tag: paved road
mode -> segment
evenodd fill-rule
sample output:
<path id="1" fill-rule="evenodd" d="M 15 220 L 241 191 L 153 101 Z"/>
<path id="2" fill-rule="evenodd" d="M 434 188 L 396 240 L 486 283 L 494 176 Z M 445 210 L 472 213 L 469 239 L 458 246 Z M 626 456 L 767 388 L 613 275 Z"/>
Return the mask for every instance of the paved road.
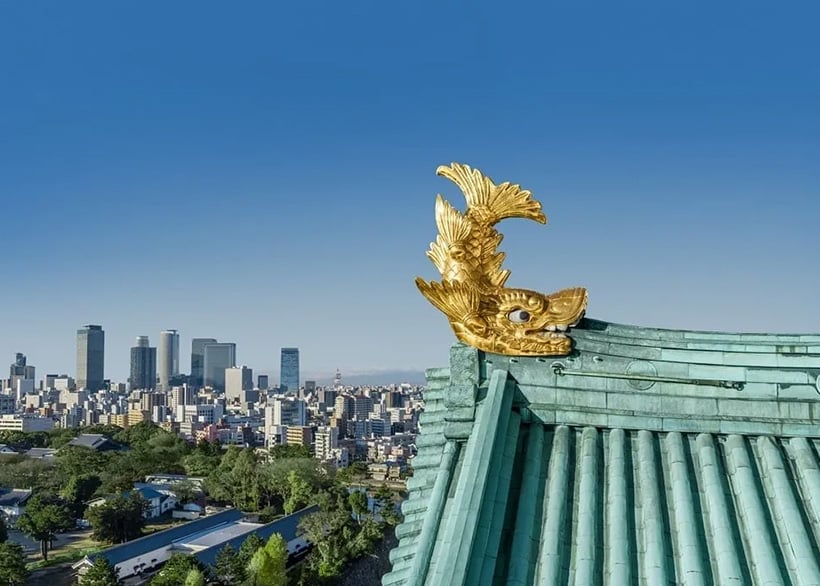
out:
<path id="1" fill-rule="evenodd" d="M 32 555 L 39 558 L 40 547 L 39 542 L 33 540 L 19 531 L 10 528 L 8 533 L 9 537 L 9 541 L 21 544 L 27 555 Z M 85 539 L 89 537 L 91 533 L 90 528 L 85 530 L 69 532 L 57 535 L 54 541 L 54 549 L 70 543 L 74 541 Z"/>

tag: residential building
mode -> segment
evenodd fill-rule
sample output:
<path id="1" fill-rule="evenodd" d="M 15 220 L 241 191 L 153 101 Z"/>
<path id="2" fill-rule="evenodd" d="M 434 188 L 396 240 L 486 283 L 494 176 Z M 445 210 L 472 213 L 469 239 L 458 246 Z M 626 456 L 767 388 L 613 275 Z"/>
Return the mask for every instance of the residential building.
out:
<path id="1" fill-rule="evenodd" d="M 227 403 L 230 404 L 236 401 L 240 401 L 242 397 L 242 391 L 248 391 L 253 389 L 253 370 L 245 366 L 235 367 L 226 368 L 225 373 L 225 398 Z"/>
<path id="2" fill-rule="evenodd" d="M 281 348 L 280 371 L 280 392 L 298 394 L 300 387 L 299 348 Z"/>
<path id="3" fill-rule="evenodd" d="M 135 346 L 131 348 L 130 374 L 129 381 L 131 390 L 136 389 L 153 390 L 156 386 L 157 375 L 156 362 L 157 357 L 156 348 L 149 347 L 149 341 L 147 336 L 138 336 L 136 340 Z"/>
<path id="4" fill-rule="evenodd" d="M 160 389 L 167 392 L 170 388 L 170 380 L 179 374 L 179 335 L 177 330 L 164 330 L 160 334 L 157 363 L 158 368 L 159 386 Z"/>
<path id="5" fill-rule="evenodd" d="M 326 461 L 334 459 L 334 452 L 338 447 L 338 429 L 333 427 L 319 427 L 315 435 L 315 442 L 314 453 L 315 457 L 321 460 Z"/>
<path id="6" fill-rule="evenodd" d="M 311 427 L 307 426 L 295 426 L 291 427 L 287 427 L 286 434 L 286 445 L 292 445 L 311 446 L 313 442 L 313 431 Z"/>
<path id="7" fill-rule="evenodd" d="M 16 431 L 27 432 L 48 431 L 54 428 L 55 424 L 53 418 L 30 414 L 6 414 L 0 416 L 0 431 Z"/>
<path id="8" fill-rule="evenodd" d="M 78 387 L 93 391 L 105 389 L 104 376 L 104 356 L 105 336 L 101 325 L 87 325 L 77 331 L 77 369 L 76 376 Z"/>

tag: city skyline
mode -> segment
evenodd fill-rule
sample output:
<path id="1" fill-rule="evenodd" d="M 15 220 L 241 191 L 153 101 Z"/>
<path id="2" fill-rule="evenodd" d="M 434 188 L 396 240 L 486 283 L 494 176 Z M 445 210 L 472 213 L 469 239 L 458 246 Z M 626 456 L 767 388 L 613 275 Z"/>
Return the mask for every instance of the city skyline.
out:
<path id="1" fill-rule="evenodd" d="M 319 20 L 309 6 L 169 7 L 161 15 L 143 6 L 121 7 L 115 15 L 103 4 L 40 7 L 19 1 L 0 7 L 0 47 L 6 91 L 0 95 L 0 193 L 6 195 L 10 240 L 18 248 L 6 268 L 15 284 L 3 290 L 5 335 L 0 357 L 22 352 L 43 372 L 74 371 L 74 331 L 84 323 L 102 323 L 106 332 L 105 376 L 125 380 L 133 338 L 172 326 L 182 333 L 181 348 L 189 348 L 192 335 L 236 342 L 238 362 L 276 377 L 280 346 L 300 347 L 304 377 L 380 369 L 417 371 L 444 366 L 454 337 L 445 319 L 416 292 L 413 277 L 438 278 L 424 253 L 436 233 L 433 211 L 437 192 L 464 209 L 457 190 L 433 174 L 437 165 L 457 161 L 476 166 L 498 181 L 518 182 L 544 204 L 547 227 L 512 220 L 502 228 L 511 284 L 546 291 L 577 285 L 590 290 L 589 317 L 621 323 L 702 330 L 820 332 L 820 276 L 813 269 L 819 248 L 820 77 L 817 73 L 816 6 L 798 15 L 762 5 L 700 7 L 602 6 L 591 19 L 583 7 L 544 5 L 505 11 L 495 5 L 413 4 L 357 12 L 344 5 L 326 6 Z"/>

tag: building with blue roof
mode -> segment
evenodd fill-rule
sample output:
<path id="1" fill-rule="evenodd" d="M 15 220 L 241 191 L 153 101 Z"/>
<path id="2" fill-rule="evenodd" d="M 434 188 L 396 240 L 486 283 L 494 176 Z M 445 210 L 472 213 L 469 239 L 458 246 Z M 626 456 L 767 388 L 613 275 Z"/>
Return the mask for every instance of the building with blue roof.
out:
<path id="1" fill-rule="evenodd" d="M 275 533 L 280 533 L 287 542 L 289 554 L 299 553 L 308 547 L 308 543 L 297 535 L 298 524 L 302 517 L 318 511 L 318 506 L 314 505 L 267 524 L 254 523 L 246 520 L 245 514 L 238 510 L 231 509 L 143 537 L 87 556 L 71 567 L 81 575 L 101 556 L 119 571 L 119 577 L 123 579 L 152 572 L 159 568 L 171 555 L 178 553 L 194 555 L 199 561 L 212 566 L 219 551 L 228 544 L 237 549 L 253 533 L 266 540 Z"/>

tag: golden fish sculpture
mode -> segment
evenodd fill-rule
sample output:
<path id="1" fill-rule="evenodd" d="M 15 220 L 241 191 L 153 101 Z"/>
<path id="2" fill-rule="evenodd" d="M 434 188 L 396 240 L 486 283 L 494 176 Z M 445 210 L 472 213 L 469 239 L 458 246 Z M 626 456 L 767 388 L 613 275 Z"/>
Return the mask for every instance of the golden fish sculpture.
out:
<path id="1" fill-rule="evenodd" d="M 465 213 L 458 211 L 438 194 L 436 202 L 436 220 L 439 234 L 426 253 L 441 274 L 441 282 L 427 282 L 417 276 L 416 284 L 423 295 L 446 315 L 457 338 L 463 342 L 484 351 L 500 354 L 526 356 L 565 355 L 571 352 L 572 342 L 565 332 L 580 321 L 586 309 L 588 298 L 586 289 L 577 287 L 546 295 L 535 291 L 504 287 L 511 272 L 502 268 L 505 255 L 497 249 L 504 237 L 493 227 L 502 219 L 515 217 L 531 219 L 543 224 L 547 222 L 540 203 L 518 185 L 507 182 L 497 185 L 480 171 L 458 163 L 437 168 L 437 174 L 454 182 L 464 194 L 467 204 Z"/>

